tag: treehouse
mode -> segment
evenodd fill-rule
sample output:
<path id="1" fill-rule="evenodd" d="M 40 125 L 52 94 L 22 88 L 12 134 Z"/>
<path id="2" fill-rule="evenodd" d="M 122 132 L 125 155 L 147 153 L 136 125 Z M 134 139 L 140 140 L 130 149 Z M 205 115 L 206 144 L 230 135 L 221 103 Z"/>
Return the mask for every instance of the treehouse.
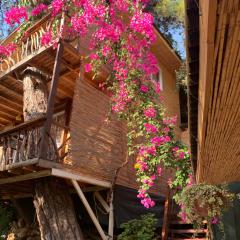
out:
<path id="1" fill-rule="evenodd" d="M 34 25 L 10 57 L 3 59 L 0 64 L 0 194 L 3 199 L 33 197 L 33 186 L 36 179 L 52 176 L 65 179 L 70 189 L 75 189 L 79 195 L 90 216 L 95 224 L 102 239 L 107 239 L 105 234 L 100 225 L 83 192 L 88 191 L 95 192 L 96 197 L 109 214 L 109 236 L 113 235 L 113 206 L 106 203 L 98 191 L 111 189 L 117 171 L 119 171 L 116 183 L 121 189 L 131 189 L 136 193 L 137 186 L 134 175 L 134 159 L 130 160 L 128 164 L 124 164 L 127 155 L 126 134 L 126 125 L 114 118 L 109 123 L 105 120 L 110 107 L 108 95 L 98 88 L 98 82 L 104 82 L 111 70 L 111 66 L 105 66 L 101 74 L 96 80 L 92 80 L 92 75 L 83 71 L 81 56 L 87 55 L 89 39 L 62 39 L 58 45 L 41 46 L 41 36 L 47 31 L 50 23 L 48 15 Z M 179 93 L 176 88 L 175 72 L 179 67 L 181 61 L 164 37 L 155 28 L 157 39 L 151 50 L 158 58 L 160 71 L 156 80 L 160 81 L 166 107 L 170 115 L 178 115 L 178 127 L 176 131 L 179 140 L 182 135 L 180 127 L 181 122 L 179 98 Z M 158 184 L 152 191 L 153 194 L 165 197 L 168 191 L 167 180 L 171 173 L 164 173 Z M 1 44 L 8 44 L 17 36 L 15 31 Z M 43 101 L 37 102 L 37 97 L 43 97 Z M 46 84 L 41 86 L 40 80 Z M 121 196 L 123 200 L 127 196 Z"/>

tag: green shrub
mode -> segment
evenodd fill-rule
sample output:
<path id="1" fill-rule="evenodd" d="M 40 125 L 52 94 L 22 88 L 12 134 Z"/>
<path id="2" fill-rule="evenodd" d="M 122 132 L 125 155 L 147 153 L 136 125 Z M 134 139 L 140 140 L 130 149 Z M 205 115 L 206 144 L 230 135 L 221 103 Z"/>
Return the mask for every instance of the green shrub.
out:
<path id="1" fill-rule="evenodd" d="M 126 223 L 124 223 L 120 226 L 123 230 L 123 232 L 119 235 L 117 239 L 120 240 L 155 240 L 155 233 L 157 220 L 154 214 L 148 214 L 140 216 L 140 219 L 137 219 L 131 220 Z"/>
<path id="2" fill-rule="evenodd" d="M 10 224 L 13 220 L 14 216 L 14 212 L 13 208 L 10 204 L 6 202 L 0 201 L 0 239 L 5 239 L 4 236 L 5 235 L 6 235 L 10 227 Z"/>

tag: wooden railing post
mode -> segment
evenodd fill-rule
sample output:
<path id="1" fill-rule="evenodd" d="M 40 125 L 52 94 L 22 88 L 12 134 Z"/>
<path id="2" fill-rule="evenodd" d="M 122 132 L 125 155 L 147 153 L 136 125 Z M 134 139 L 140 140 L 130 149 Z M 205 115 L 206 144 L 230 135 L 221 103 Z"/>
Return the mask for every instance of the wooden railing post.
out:
<path id="1" fill-rule="evenodd" d="M 162 229 L 162 240 L 166 240 L 168 239 L 168 235 L 169 221 L 170 217 L 171 201 L 171 195 L 170 188 L 168 188 L 167 196 L 166 196 L 164 208 L 164 215 Z"/>

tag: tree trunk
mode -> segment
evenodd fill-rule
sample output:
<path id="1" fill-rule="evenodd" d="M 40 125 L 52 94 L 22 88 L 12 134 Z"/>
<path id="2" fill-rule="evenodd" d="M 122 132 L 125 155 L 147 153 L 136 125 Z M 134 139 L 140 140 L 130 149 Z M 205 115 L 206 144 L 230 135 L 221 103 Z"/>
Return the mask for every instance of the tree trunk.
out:
<path id="1" fill-rule="evenodd" d="M 42 240 L 82 240 L 83 238 L 80 227 L 79 227 L 70 195 L 68 191 L 68 188 L 64 180 L 51 177 L 47 178 L 41 178 L 35 181 L 35 188 L 34 205 L 36 209 L 37 217 L 39 223 Z M 47 108 L 47 102 L 48 96 L 46 76 L 40 71 L 35 68 L 27 67 L 24 72 L 23 86 L 24 92 L 24 107 L 23 112 L 25 121 L 36 119 L 45 115 Z"/>

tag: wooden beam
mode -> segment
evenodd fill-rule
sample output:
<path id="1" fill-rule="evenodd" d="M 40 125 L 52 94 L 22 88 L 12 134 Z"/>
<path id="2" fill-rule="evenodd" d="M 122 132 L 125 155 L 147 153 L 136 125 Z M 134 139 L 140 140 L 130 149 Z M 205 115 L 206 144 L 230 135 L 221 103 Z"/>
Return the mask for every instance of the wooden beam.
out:
<path id="1" fill-rule="evenodd" d="M 12 114 L 10 115 L 15 117 L 19 114 L 22 114 L 22 110 L 20 111 L 21 110 L 16 110 L 16 109 L 4 104 L 3 105 L 1 101 L 0 104 L 1 112 L 3 109 L 4 113 L 5 111 L 9 113 L 10 114 Z"/>
<path id="2" fill-rule="evenodd" d="M 23 97 L 22 94 L 21 94 L 17 92 L 12 89 L 9 88 L 2 84 L 1 83 L 0 81 L 0 90 L 4 92 L 5 93 L 9 93 L 14 96 L 17 96 L 15 97 L 19 99 L 17 100 L 22 100 Z"/>
<path id="3" fill-rule="evenodd" d="M 100 224 L 87 200 L 78 183 L 76 180 L 71 180 L 72 183 L 80 198 L 88 213 L 97 229 L 100 235 L 103 240 L 107 240 L 108 239 L 103 230 Z"/>
<path id="4" fill-rule="evenodd" d="M 94 195 L 96 198 L 101 204 L 107 213 L 111 212 L 110 211 L 110 208 L 106 201 L 105 201 L 101 195 L 97 190 L 95 193 L 94 191 Z"/>
<path id="5" fill-rule="evenodd" d="M 51 175 L 51 170 L 45 170 L 37 172 L 36 172 L 23 175 L 22 175 L 11 177 L 0 179 L 0 185 L 12 183 L 24 181 L 32 179 L 36 179 L 49 176 Z"/>
<path id="6" fill-rule="evenodd" d="M 81 56 L 77 49 L 75 48 L 70 44 L 65 41 L 63 41 L 64 46 L 67 52 L 75 57 L 75 58 L 79 58 L 80 61 L 81 57 Z"/>
<path id="7" fill-rule="evenodd" d="M 44 122 L 46 118 L 45 117 L 41 117 L 43 118 L 40 118 L 28 121 L 20 124 L 10 129 L 8 129 L 0 133 L 0 137 L 3 137 L 4 135 L 8 135 L 12 133 L 16 132 L 25 128 L 27 128 L 33 125 L 36 126 L 40 126 L 38 125 Z"/>
<path id="8" fill-rule="evenodd" d="M 34 196 L 32 194 L 28 194 L 24 193 L 25 194 L 19 194 L 19 193 L 15 195 L 14 196 L 15 199 L 30 198 Z M 7 195 L 3 195 L 2 197 L 1 195 L 1 199 L 6 200 L 10 200 L 11 196 Z"/>
<path id="9" fill-rule="evenodd" d="M 0 110 L 0 112 L 3 118 L 10 119 L 11 119 L 15 120 L 17 115 L 16 114 L 16 113 L 9 112 L 7 109 L 1 107 Z"/>
<path id="10" fill-rule="evenodd" d="M 5 166 L 4 165 L 4 170 L 10 170 L 16 168 L 22 168 L 26 166 L 33 165 L 38 163 L 39 159 L 35 158 L 34 159 L 28 160 L 27 160 L 20 162 L 9 164 Z"/>
<path id="11" fill-rule="evenodd" d="M 82 187 L 83 192 L 88 192 L 103 191 L 109 189 L 105 187 L 96 186 L 92 186 L 94 187 Z"/>
<path id="12" fill-rule="evenodd" d="M 0 115 L 0 120 L 4 125 L 9 123 L 9 121 L 4 118 L 3 119 Z"/>
<path id="13" fill-rule="evenodd" d="M 114 235 L 114 213 L 113 198 L 113 191 L 112 191 L 110 199 L 110 203 L 109 216 L 109 223 L 108 230 L 108 234 L 111 240 L 113 239 Z"/>
<path id="14" fill-rule="evenodd" d="M 94 179 L 95 178 L 79 173 L 73 173 L 66 170 L 62 170 L 54 168 L 52 168 L 52 175 L 57 177 L 61 177 L 67 179 L 72 179 L 77 181 L 86 183 L 107 188 L 109 188 L 111 187 L 111 183 L 106 181 Z M 41 164 L 39 165 L 42 166 Z M 41 161 L 39 162 L 41 163 Z"/>
<path id="15" fill-rule="evenodd" d="M 54 65 L 53 74 L 51 83 L 51 87 L 48 102 L 46 116 L 46 121 L 43 128 L 42 133 L 42 140 L 40 144 L 40 158 L 45 159 L 46 159 L 47 151 L 47 144 L 48 140 L 47 135 L 49 133 L 51 126 L 54 110 L 55 97 L 56 97 L 57 92 L 57 88 L 59 80 L 60 70 L 61 60 L 63 53 L 63 51 L 64 49 L 60 39 L 60 41 L 58 44 L 56 57 Z"/>
<path id="16" fill-rule="evenodd" d="M 69 63 L 62 57 L 61 60 L 61 62 L 64 66 L 65 64 L 65 66 L 68 70 L 72 72 L 76 72 L 77 74 L 77 71 L 76 66 L 74 66 Z M 55 59 L 55 57 L 54 53 L 51 52 L 50 55 L 51 58 Z M 65 46 L 64 43 L 63 46 Z"/>
<path id="17" fill-rule="evenodd" d="M 59 85 L 57 90 L 62 94 L 67 97 L 70 97 L 71 98 L 73 94 L 73 89 L 70 89 L 72 88 L 67 85 L 71 85 L 74 86 L 74 82 L 70 79 L 66 77 L 63 77 L 60 72 L 60 78 L 64 79 L 64 83 L 65 83 L 63 87 L 63 85 L 61 86 Z M 49 70 L 44 67 L 40 66 L 40 65 L 34 62 L 33 63 L 32 61 L 30 65 L 37 68 L 42 71 L 48 75 L 52 74 L 51 73 Z M 69 73 L 69 70 L 68 71 Z"/>
<path id="18" fill-rule="evenodd" d="M 1 103 L 9 106 L 10 107 L 19 111 L 22 111 L 23 106 L 17 103 L 16 100 L 14 101 L 2 96 L 0 96 L 0 101 Z"/>

